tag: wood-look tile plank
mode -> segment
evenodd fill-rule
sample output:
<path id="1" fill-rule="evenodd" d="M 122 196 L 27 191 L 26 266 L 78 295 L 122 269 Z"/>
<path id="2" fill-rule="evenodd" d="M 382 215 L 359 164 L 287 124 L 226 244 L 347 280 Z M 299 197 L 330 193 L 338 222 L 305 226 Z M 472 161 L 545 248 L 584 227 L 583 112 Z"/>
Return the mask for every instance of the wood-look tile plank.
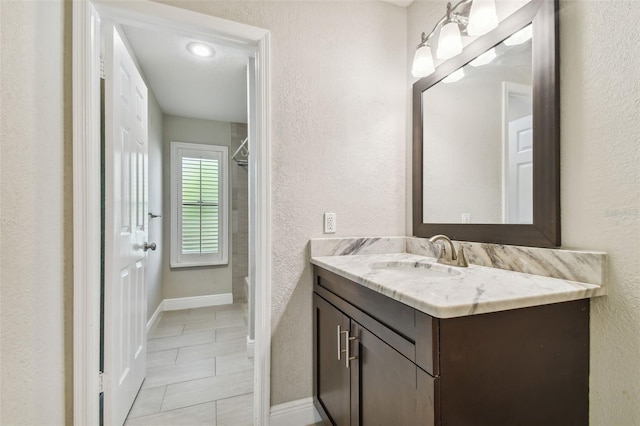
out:
<path id="1" fill-rule="evenodd" d="M 249 426 L 253 425 L 253 393 L 242 395 L 216 401 L 217 425 L 220 426 Z"/>
<path id="2" fill-rule="evenodd" d="M 130 411 L 127 418 L 132 419 L 153 414 L 159 413 L 163 399 L 166 390 L 166 386 L 162 386 L 149 389 L 141 389 L 138 394 Z"/>
<path id="3" fill-rule="evenodd" d="M 167 387 L 161 410 L 164 411 L 180 408 L 190 405 L 218 400 L 253 392 L 253 371 L 243 371 L 241 372 L 220 376 L 209 377 L 175 384 Z"/>
<path id="4" fill-rule="evenodd" d="M 215 337 L 215 341 L 218 342 L 243 338 L 244 338 L 246 342 L 246 337 L 248 333 L 248 329 L 246 325 L 242 326 L 228 327 L 216 329 Z"/>
<path id="5" fill-rule="evenodd" d="M 125 426 L 173 426 L 216 425 L 216 406 L 215 402 L 210 402 L 201 404 L 193 405 L 183 408 L 170 411 L 166 411 L 156 414 L 128 420 L 125 422 Z"/>
<path id="6" fill-rule="evenodd" d="M 225 341 L 208 343 L 180 348 L 176 362 L 179 363 L 188 362 L 215 357 L 221 355 L 242 351 L 242 350 L 246 351 L 246 339 L 243 338 Z"/>
<path id="7" fill-rule="evenodd" d="M 148 337 L 150 339 L 158 338 L 163 337 L 174 336 L 182 334 L 184 328 L 184 324 L 179 324 L 175 325 L 165 325 L 161 326 L 159 325 L 155 327 L 149 332 Z"/>
<path id="8" fill-rule="evenodd" d="M 147 368 L 151 368 L 175 364 L 178 352 L 178 348 L 173 348 L 175 349 L 170 349 L 158 351 L 147 352 Z"/>
<path id="9" fill-rule="evenodd" d="M 222 375 L 249 370 L 253 371 L 254 365 L 253 358 L 248 358 L 246 351 L 216 356 L 215 360 L 216 362 L 216 375 Z"/>
<path id="10" fill-rule="evenodd" d="M 163 311 L 158 322 L 158 326 L 164 326 L 169 325 L 180 324 L 184 321 L 188 320 L 190 313 L 190 309 L 185 309 L 182 310 Z"/>
<path id="11" fill-rule="evenodd" d="M 203 359 L 196 361 L 157 367 L 147 368 L 147 376 L 143 384 L 143 389 L 172 384 L 216 375 L 215 374 L 215 359 Z"/>
<path id="12" fill-rule="evenodd" d="M 147 347 L 149 352 L 177 348 L 185 347 L 213 342 L 215 339 L 215 334 L 213 330 L 209 331 L 187 334 L 176 336 L 165 337 L 153 339 L 149 339 Z"/>

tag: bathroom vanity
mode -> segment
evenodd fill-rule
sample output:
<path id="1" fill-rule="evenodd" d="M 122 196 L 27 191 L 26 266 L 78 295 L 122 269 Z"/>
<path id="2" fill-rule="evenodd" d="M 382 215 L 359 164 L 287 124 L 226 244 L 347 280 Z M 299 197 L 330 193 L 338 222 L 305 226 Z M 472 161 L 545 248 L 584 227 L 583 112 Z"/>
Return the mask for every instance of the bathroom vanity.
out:
<path id="1" fill-rule="evenodd" d="M 603 293 L 601 286 L 472 265 L 468 268 L 446 267 L 435 263 L 436 259 L 409 253 L 391 253 L 348 256 L 312 256 L 314 268 L 313 321 L 313 377 L 314 403 L 327 425 L 588 425 L 589 347 L 589 298 Z"/>

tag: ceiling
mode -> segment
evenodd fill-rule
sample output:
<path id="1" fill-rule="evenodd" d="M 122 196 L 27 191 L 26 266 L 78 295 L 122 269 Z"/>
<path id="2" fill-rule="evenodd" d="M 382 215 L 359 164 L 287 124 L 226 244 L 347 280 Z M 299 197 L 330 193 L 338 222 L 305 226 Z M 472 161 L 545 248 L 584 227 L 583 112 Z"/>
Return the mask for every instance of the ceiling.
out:
<path id="1" fill-rule="evenodd" d="M 122 26 L 124 32 L 148 86 L 153 92 L 163 113 L 170 115 L 211 120 L 247 123 L 247 79 L 246 74 L 248 55 L 232 48 L 208 43 L 215 49 L 215 55 L 211 58 L 196 57 L 185 49 L 188 43 L 199 40 L 172 33 L 139 28 L 130 26 Z"/>

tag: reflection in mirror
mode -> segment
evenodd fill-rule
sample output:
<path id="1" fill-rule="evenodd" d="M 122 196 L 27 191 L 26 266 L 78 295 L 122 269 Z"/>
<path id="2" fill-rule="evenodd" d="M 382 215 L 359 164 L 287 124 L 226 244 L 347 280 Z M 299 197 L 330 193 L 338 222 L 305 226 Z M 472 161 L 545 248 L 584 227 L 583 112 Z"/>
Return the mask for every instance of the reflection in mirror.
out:
<path id="1" fill-rule="evenodd" d="M 499 44 L 487 50 L 469 63 L 422 92 L 423 148 L 423 223 L 533 224 L 532 52 L 531 25 L 528 25 Z"/>

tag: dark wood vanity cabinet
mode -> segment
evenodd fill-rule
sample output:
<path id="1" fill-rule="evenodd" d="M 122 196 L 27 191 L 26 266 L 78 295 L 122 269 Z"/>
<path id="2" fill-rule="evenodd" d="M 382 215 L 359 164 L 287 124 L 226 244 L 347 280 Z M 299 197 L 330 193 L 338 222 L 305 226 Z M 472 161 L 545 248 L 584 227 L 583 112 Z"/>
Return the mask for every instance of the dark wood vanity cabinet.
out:
<path id="1" fill-rule="evenodd" d="M 437 319 L 321 268 L 314 266 L 313 325 L 314 403 L 328 425 L 588 425 L 589 300 L 584 300 L 448 319 Z"/>

